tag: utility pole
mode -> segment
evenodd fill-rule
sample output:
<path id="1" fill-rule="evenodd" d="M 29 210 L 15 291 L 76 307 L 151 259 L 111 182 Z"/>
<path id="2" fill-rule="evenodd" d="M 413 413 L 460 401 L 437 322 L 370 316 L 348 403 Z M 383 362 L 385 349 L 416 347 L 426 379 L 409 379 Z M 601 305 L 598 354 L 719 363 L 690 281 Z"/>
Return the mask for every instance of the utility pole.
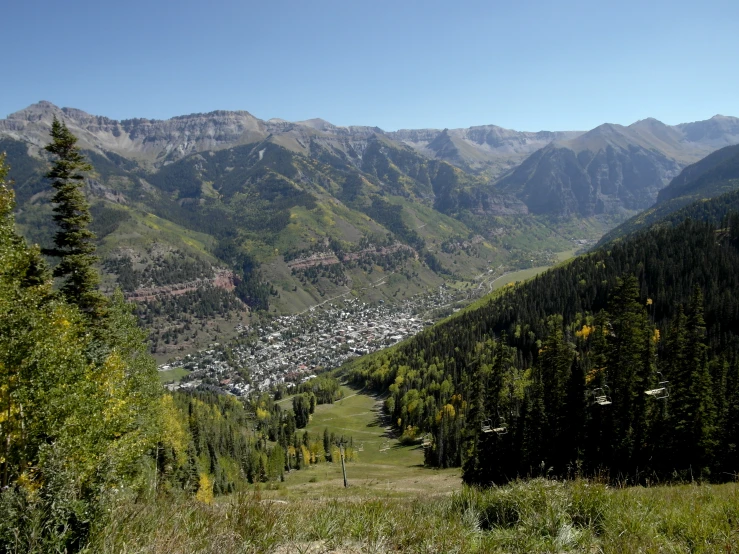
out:
<path id="1" fill-rule="evenodd" d="M 342 468 L 344 487 L 347 488 L 348 486 L 345 465 L 345 460 L 344 447 L 346 443 L 347 442 L 343 441 L 339 443 L 340 449 L 340 455 Z"/>

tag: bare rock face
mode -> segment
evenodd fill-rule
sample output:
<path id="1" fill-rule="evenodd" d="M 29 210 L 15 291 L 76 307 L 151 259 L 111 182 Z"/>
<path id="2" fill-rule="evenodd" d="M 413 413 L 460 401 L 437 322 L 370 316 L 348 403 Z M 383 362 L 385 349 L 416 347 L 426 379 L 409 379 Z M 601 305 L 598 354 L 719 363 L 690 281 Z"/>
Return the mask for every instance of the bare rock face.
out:
<path id="1" fill-rule="evenodd" d="M 715 115 L 709 120 L 681 124 L 677 126 L 684 134 L 686 140 L 695 144 L 700 144 L 709 146 L 714 150 L 728 145 L 739 144 L 739 118 L 719 115 Z"/>
<path id="2" fill-rule="evenodd" d="M 0 120 L 0 133 L 19 140 L 23 140 L 41 145 L 48 141 L 48 134 L 54 116 L 63 121 L 78 138 L 84 148 L 103 151 L 112 151 L 125 156 L 155 160 L 178 159 L 190 153 L 221 148 L 263 139 L 270 134 L 265 124 L 247 112 L 228 112 L 222 111 L 176 117 L 165 121 L 142 119 L 134 119 L 119 121 L 100 116 L 95 116 L 74 108 L 59 108 L 48 102 L 43 101 L 10 115 L 6 120 Z"/>
<path id="3" fill-rule="evenodd" d="M 480 203 L 471 211 L 480 214 L 500 216 L 505 215 L 524 215 L 530 213 L 525 203 L 513 195 L 503 194 L 485 194 L 480 196 Z"/>

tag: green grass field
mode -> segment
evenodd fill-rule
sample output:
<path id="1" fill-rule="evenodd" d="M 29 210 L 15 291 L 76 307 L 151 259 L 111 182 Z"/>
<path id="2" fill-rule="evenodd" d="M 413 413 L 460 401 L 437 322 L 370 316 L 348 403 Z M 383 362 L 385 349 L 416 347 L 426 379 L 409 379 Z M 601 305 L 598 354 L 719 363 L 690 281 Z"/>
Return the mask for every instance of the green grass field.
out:
<path id="1" fill-rule="evenodd" d="M 317 493 L 283 500 L 266 497 L 264 492 L 231 495 L 210 506 L 183 496 L 121 499 L 108 513 L 106 522 L 93 528 L 91 544 L 86 552 L 127 553 L 190 552 L 221 554 L 270 553 L 354 554 L 396 552 L 421 553 L 517 553 L 648 554 L 681 553 L 739 553 L 739 486 L 735 483 L 720 485 L 690 485 L 616 489 L 597 482 L 581 481 L 562 482 L 537 479 L 484 490 L 466 489 L 452 495 L 436 496 L 404 495 L 389 499 L 377 490 L 372 498 L 327 498 Z M 434 492 L 430 481 L 425 481 L 427 491 Z"/>
<path id="2" fill-rule="evenodd" d="M 174 368 L 170 370 L 162 371 L 158 371 L 160 382 L 164 383 L 179 382 L 182 378 L 190 373 L 189 371 L 183 368 L 179 367 L 180 368 Z"/>
<path id="3" fill-rule="evenodd" d="M 540 266 L 507 273 L 502 276 L 493 283 L 492 290 L 496 290 L 508 284 L 527 280 L 553 267 L 554 266 Z M 555 253 L 556 258 L 558 263 L 554 265 L 560 264 L 574 257 L 576 251 L 572 249 Z"/>
<path id="4" fill-rule="evenodd" d="M 445 494 L 461 489 L 460 469 L 436 470 L 423 467 L 423 451 L 420 445 L 402 446 L 388 429 L 389 422 L 383 420 L 380 399 L 343 386 L 344 398 L 333 404 L 317 406 L 306 431 L 321 435 L 326 428 L 338 436 L 343 434 L 347 440 L 351 437 L 355 449 L 364 448 L 357 453 L 359 460 L 346 463 L 349 489 L 344 489 L 340 463 L 321 463 L 306 469 L 289 473 L 277 491 L 268 491 L 278 497 L 312 495 L 323 497 L 368 496 L 396 496 L 426 494 Z M 288 409 L 291 405 L 291 398 L 280 401 L 282 407 Z M 384 451 L 379 450 L 386 445 L 390 448 Z"/>

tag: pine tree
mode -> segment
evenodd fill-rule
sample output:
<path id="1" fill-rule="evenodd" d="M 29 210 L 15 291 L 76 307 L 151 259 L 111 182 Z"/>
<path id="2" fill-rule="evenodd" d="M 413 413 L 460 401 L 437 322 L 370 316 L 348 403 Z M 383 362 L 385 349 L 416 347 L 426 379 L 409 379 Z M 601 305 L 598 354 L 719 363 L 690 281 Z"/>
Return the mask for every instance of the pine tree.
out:
<path id="1" fill-rule="evenodd" d="M 470 404 L 470 408 L 463 440 L 463 454 L 462 475 L 463 481 L 467 484 L 479 484 L 483 482 L 480 470 L 481 464 L 480 458 L 484 456 L 481 433 L 481 425 L 485 418 L 484 407 L 484 401 L 486 393 L 486 385 L 479 362 L 473 371 Z"/>
<path id="2" fill-rule="evenodd" d="M 546 416 L 545 430 L 544 434 L 545 448 L 549 461 L 558 473 L 564 469 L 569 454 L 566 450 L 568 437 L 562 435 L 565 430 L 568 413 L 567 398 L 567 384 L 569 380 L 572 361 L 574 356 L 570 346 L 566 341 L 562 327 L 562 318 L 558 316 L 553 316 L 548 323 L 549 334 L 542 348 L 540 357 L 541 373 L 544 396 L 544 412 Z"/>
<path id="3" fill-rule="evenodd" d="M 612 333 L 607 336 L 610 344 L 608 371 L 612 382 L 613 404 L 612 409 L 615 438 L 614 449 L 615 457 L 613 466 L 618 470 L 630 471 L 637 443 L 637 423 L 643 421 L 644 396 L 644 386 L 639 369 L 643 364 L 645 340 L 644 336 L 646 319 L 646 311 L 639 301 L 639 288 L 637 280 L 632 274 L 619 281 L 610 299 Z"/>
<path id="4" fill-rule="evenodd" d="M 708 367 L 705 322 L 703 316 L 703 294 L 697 286 L 690 300 L 688 320 L 688 339 L 686 360 L 689 365 L 690 379 L 688 400 L 688 411 L 691 428 L 689 432 L 690 440 L 690 447 L 693 452 L 692 464 L 703 472 L 707 470 L 711 456 L 711 452 L 715 445 L 714 437 L 715 427 L 715 408 L 712 393 L 712 382 Z"/>
<path id="5" fill-rule="evenodd" d="M 76 145 L 77 139 L 68 129 L 65 124 L 54 118 L 51 133 L 52 141 L 45 149 L 57 158 L 47 176 L 56 192 L 52 199 L 55 214 L 54 219 L 60 228 L 54 239 L 55 248 L 44 249 L 43 254 L 61 259 L 60 263 L 54 268 L 53 275 L 64 280 L 59 291 L 67 301 L 77 305 L 82 313 L 94 320 L 103 316 L 106 304 L 105 299 L 97 289 L 99 278 L 94 266 L 98 259 L 95 255 L 95 234 L 88 229 L 92 220 L 88 203 L 82 189 L 84 177 L 81 173 L 92 170 L 92 166 L 86 161 Z"/>
<path id="6" fill-rule="evenodd" d="M 12 218 L 13 194 L 3 183 L 3 164 L 0 158 L 0 385 L 0 437 L 0 501 L 5 507 L 8 493 L 24 503 L 21 509 L 0 517 L 0 551 L 17 550 L 71 551 L 82 544 L 94 518 L 101 514 L 100 492 L 134 479 L 143 456 L 160 442 L 161 414 L 158 400 L 161 390 L 154 360 L 144 355 L 145 344 L 141 333 L 120 294 L 111 303 L 107 319 L 111 323 L 102 333 L 89 333 L 89 322 L 60 295 L 55 295 L 43 278 L 35 287 L 36 271 L 41 267 L 37 252 L 27 248 L 15 231 Z M 105 350 L 109 354 L 92 360 L 85 355 L 92 350 Z M 12 536 L 12 547 L 3 541 Z"/>

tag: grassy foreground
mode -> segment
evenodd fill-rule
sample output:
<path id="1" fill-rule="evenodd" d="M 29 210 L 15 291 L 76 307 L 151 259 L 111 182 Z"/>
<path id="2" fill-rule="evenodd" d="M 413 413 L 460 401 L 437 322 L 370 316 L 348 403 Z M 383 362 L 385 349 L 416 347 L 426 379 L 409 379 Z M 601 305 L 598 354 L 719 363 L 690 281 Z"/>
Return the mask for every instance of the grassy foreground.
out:
<path id="1" fill-rule="evenodd" d="M 233 496 L 211 506 L 186 499 L 160 498 L 147 501 L 124 501 L 111 509 L 107 524 L 93 530 L 90 552 L 275 553 L 302 552 L 321 553 L 398 552 L 440 553 L 469 552 L 584 552 L 623 553 L 702 552 L 739 553 L 739 488 L 738 484 L 615 489 L 587 481 L 561 482 L 538 479 L 483 491 L 465 489 L 452 495 L 427 499 L 420 496 L 360 500 L 348 490 L 345 499 L 306 498 L 287 501 L 264 498 L 259 492 Z"/>

